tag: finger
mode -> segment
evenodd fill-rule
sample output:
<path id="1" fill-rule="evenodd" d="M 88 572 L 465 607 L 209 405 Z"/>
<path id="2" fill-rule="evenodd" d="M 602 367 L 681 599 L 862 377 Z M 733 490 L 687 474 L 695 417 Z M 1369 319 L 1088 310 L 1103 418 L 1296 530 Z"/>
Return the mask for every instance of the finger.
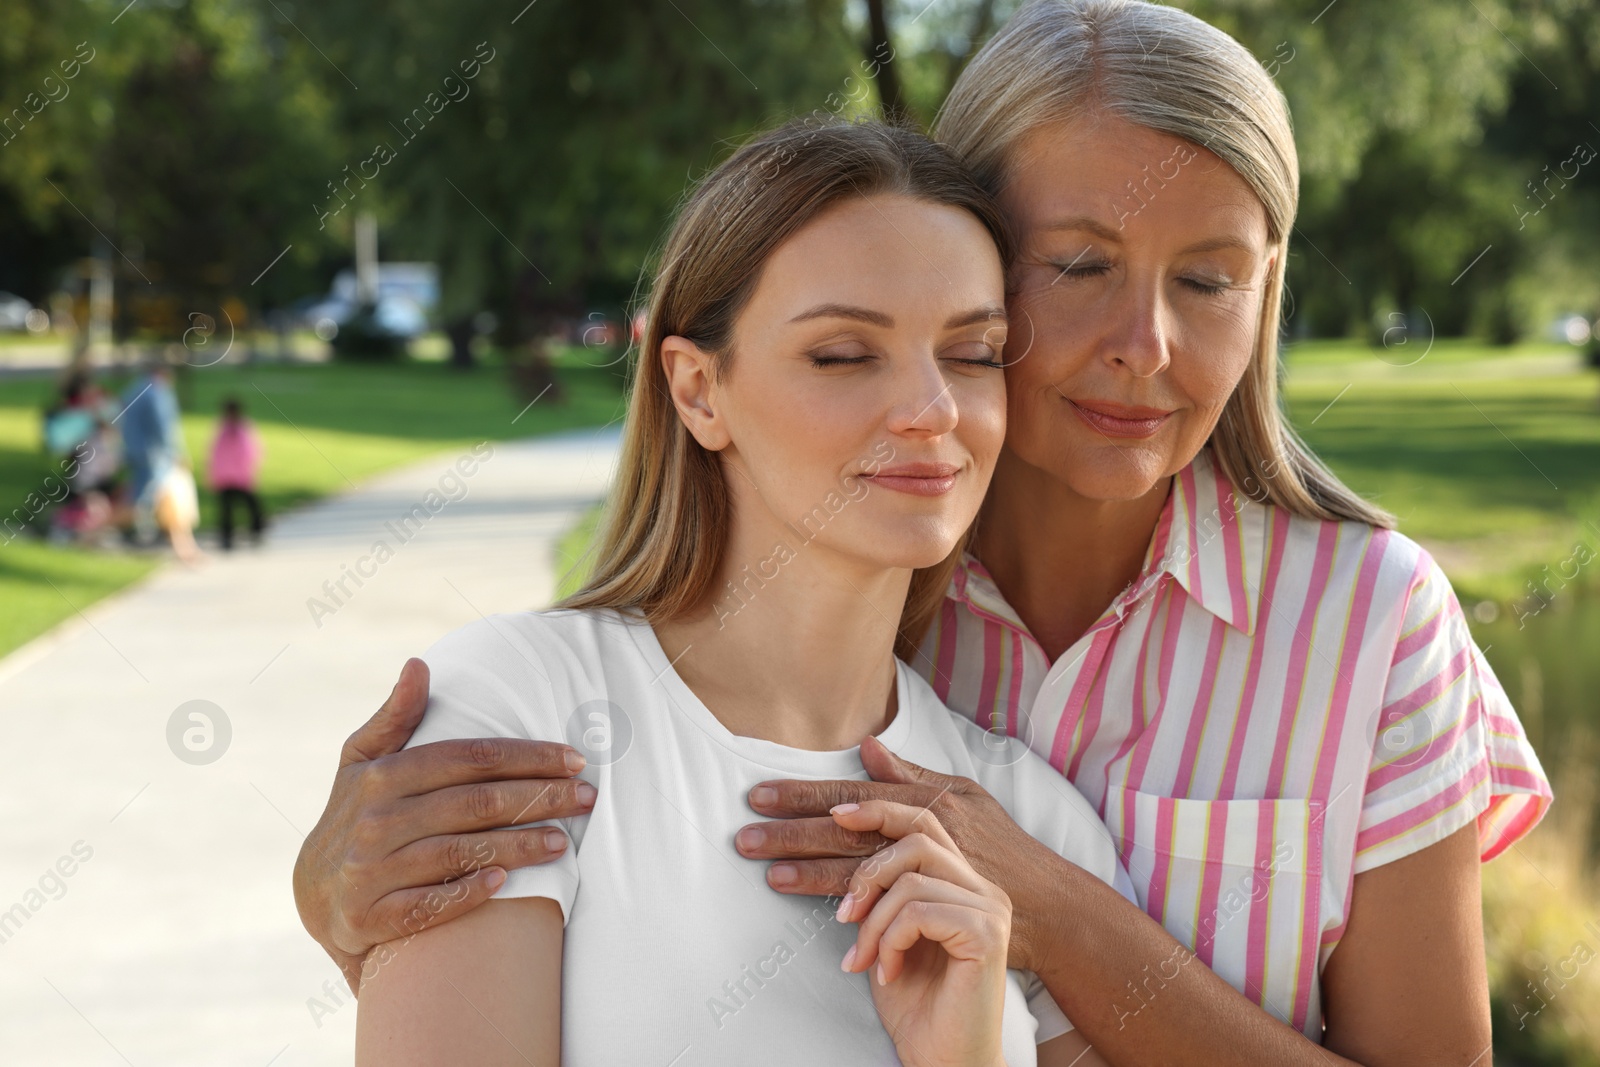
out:
<path id="1" fill-rule="evenodd" d="M 375 713 L 347 739 L 341 752 L 340 767 L 377 758 L 400 750 L 414 731 L 426 708 L 428 698 L 429 670 L 424 660 L 414 657 L 407 660 L 389 696 Z"/>
<path id="2" fill-rule="evenodd" d="M 564 831 L 554 827 L 535 827 L 516 830 L 502 830 L 486 833 L 437 836 L 413 842 L 396 852 L 384 862 L 385 874 L 396 886 L 424 887 L 467 875 L 491 866 L 509 870 L 546 863 L 565 853 L 570 843 Z"/>
<path id="3" fill-rule="evenodd" d="M 483 782 L 446 787 L 402 801 L 385 820 L 388 829 L 409 842 L 438 835 L 454 835 L 523 825 L 546 820 L 578 816 L 590 812 L 596 791 L 590 783 L 578 778 L 532 779 Z"/>
<path id="4" fill-rule="evenodd" d="M 875 736 L 869 735 L 860 745 L 860 757 L 865 770 L 877 782 L 928 786 L 938 791 L 967 793 L 982 789 L 970 779 L 934 771 L 904 759 L 893 752 Z"/>
<path id="5" fill-rule="evenodd" d="M 760 782 L 747 794 L 751 808 L 761 814 L 777 818 L 812 817 L 826 817 L 830 809 L 840 803 L 860 802 L 870 799 L 888 799 L 911 804 L 930 803 L 940 790 L 928 785 L 907 785 L 854 780 L 805 780 L 783 779 Z"/>
<path id="6" fill-rule="evenodd" d="M 992 909 L 995 905 L 982 895 L 942 879 L 928 877 L 916 872 L 908 872 L 896 881 L 889 891 L 860 922 L 855 943 L 855 951 L 846 970 L 865 971 L 875 963 L 881 950 L 880 942 L 885 932 L 908 905 L 918 902 L 939 902 L 985 910 Z"/>
<path id="7" fill-rule="evenodd" d="M 847 828 L 834 818 L 825 816 L 749 824 L 741 828 L 735 836 L 736 849 L 743 856 L 754 859 L 842 857 L 860 857 L 870 855 L 889 844 L 889 839 L 875 832 L 861 832 Z"/>
<path id="8" fill-rule="evenodd" d="M 897 881 L 884 896 L 860 922 L 853 948 L 853 954 L 847 954 L 848 964 L 841 964 L 844 970 L 854 972 L 866 971 L 878 960 L 879 942 L 884 932 L 907 904 L 915 900 L 952 902 L 965 904 L 969 902 L 971 894 L 946 881 L 926 877 L 916 872 L 909 872 Z"/>
<path id="9" fill-rule="evenodd" d="M 855 858 L 819 859 L 783 861 L 769 865 L 767 879 L 770 887 L 783 894 L 839 897 L 845 893 L 850 879 L 861 861 Z"/>
<path id="10" fill-rule="evenodd" d="M 887 984 L 895 980 L 903 970 L 905 954 L 923 939 L 939 944 L 952 959 L 981 965 L 1004 955 L 1008 939 L 1004 924 L 999 917 L 982 907 L 960 903 L 913 900 L 902 908 L 877 942 L 879 984 Z"/>
<path id="11" fill-rule="evenodd" d="M 954 840 L 933 811 L 927 807 L 880 799 L 837 805 L 829 814 L 843 828 L 863 833 L 876 832 L 884 837 L 897 840 L 918 833 L 926 835 L 945 848 L 959 852 Z"/>
<path id="12" fill-rule="evenodd" d="M 497 780 L 569 778 L 585 767 L 584 756 L 563 743 L 519 738 L 487 737 L 453 739 L 433 742 L 385 756 L 363 769 L 373 777 L 368 786 L 390 797 L 420 796 L 450 786 Z"/>
<path id="13" fill-rule="evenodd" d="M 387 895 L 376 902 L 363 923 L 352 926 L 356 933 L 381 949 L 384 943 L 407 937 L 420 931 L 453 920 L 486 902 L 504 882 L 507 873 L 499 867 L 487 867 L 469 876 L 446 883 L 397 891 Z M 363 980 L 370 979 L 375 953 L 368 953 L 362 974 Z"/>
<path id="14" fill-rule="evenodd" d="M 845 895 L 840 902 L 836 917 L 841 921 L 857 921 L 868 914 L 875 902 L 905 875 L 914 873 L 945 880 L 976 892 L 992 895 L 992 885 L 984 880 L 959 853 L 945 848 L 923 835 L 917 834 L 901 840 L 877 855 L 863 860 L 851 878 Z"/>

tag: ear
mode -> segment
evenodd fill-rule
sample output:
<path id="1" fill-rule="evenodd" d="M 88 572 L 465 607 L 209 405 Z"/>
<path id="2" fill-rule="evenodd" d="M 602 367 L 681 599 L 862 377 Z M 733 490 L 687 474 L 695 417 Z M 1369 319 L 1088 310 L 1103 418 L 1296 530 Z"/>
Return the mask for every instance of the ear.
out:
<path id="1" fill-rule="evenodd" d="M 712 356 L 687 338 L 672 335 L 662 339 L 660 357 L 669 393 L 683 423 L 699 444 L 709 451 L 719 451 L 727 447 L 731 440 L 727 429 L 719 413 L 717 391 L 712 375 Z"/>

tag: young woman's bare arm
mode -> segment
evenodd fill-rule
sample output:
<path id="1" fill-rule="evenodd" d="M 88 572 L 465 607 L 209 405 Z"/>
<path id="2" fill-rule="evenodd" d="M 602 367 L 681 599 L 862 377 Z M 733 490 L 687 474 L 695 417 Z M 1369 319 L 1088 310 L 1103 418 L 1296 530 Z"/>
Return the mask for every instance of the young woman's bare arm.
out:
<path id="1" fill-rule="evenodd" d="M 528 1064 L 555 1067 L 560 1059 L 560 1001 L 563 927 L 560 905 L 544 897 L 492 900 L 457 919 L 372 948 L 363 965 L 357 1024 L 356 1059 L 357 1067 L 426 1067 L 446 1063 L 469 1063 L 479 1067 L 524 1067 Z"/>

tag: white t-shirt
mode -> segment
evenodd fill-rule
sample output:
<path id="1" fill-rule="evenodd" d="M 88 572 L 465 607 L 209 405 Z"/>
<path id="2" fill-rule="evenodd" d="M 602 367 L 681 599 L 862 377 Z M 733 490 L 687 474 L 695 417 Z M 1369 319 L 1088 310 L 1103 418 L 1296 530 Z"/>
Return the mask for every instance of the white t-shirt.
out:
<path id="1" fill-rule="evenodd" d="M 581 776 L 598 787 L 598 800 L 590 815 L 557 821 L 573 844 L 554 862 L 510 871 L 498 897 L 544 896 L 558 901 L 564 916 L 562 1064 L 568 1067 L 621 1064 L 724 1065 L 896 1064 L 895 1048 L 872 1003 L 868 976 L 839 969 L 858 927 L 834 920 L 836 900 L 780 894 L 765 884 L 766 862 L 742 858 L 732 842 L 739 827 L 761 819 L 747 804 L 747 790 L 760 781 L 781 778 L 866 778 L 857 749 L 808 751 L 731 733 L 684 684 L 644 620 L 608 610 L 502 614 L 471 623 L 445 636 L 424 654 L 432 678 L 429 709 L 407 747 L 449 738 L 499 736 L 565 741 L 590 760 Z M 922 679 L 897 660 L 898 712 L 879 738 L 890 750 L 922 766 L 978 780 L 1029 834 L 1133 899 L 1132 887 L 1101 821 L 1073 786 L 1018 741 L 990 734 L 945 707 Z M 1072 1028 L 1040 980 L 1030 972 L 1011 970 L 1003 1015 L 1003 1051 L 1010 1067 L 1035 1064 L 1035 1046 Z"/>

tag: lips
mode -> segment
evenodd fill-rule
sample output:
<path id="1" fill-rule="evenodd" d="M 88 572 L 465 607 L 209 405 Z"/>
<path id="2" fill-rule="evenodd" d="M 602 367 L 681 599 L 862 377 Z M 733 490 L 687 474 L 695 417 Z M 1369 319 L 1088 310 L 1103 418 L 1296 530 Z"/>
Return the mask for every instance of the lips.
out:
<path id="1" fill-rule="evenodd" d="M 953 487 L 960 468 L 954 464 L 929 462 L 898 463 L 861 477 L 871 485 L 919 496 L 939 496 L 950 491 Z"/>
<path id="2" fill-rule="evenodd" d="M 1147 438 L 1154 435 L 1174 412 L 1152 408 L 1124 405 L 1106 401 L 1068 398 L 1068 403 L 1079 417 L 1090 426 L 1105 436 L 1134 439 Z"/>

